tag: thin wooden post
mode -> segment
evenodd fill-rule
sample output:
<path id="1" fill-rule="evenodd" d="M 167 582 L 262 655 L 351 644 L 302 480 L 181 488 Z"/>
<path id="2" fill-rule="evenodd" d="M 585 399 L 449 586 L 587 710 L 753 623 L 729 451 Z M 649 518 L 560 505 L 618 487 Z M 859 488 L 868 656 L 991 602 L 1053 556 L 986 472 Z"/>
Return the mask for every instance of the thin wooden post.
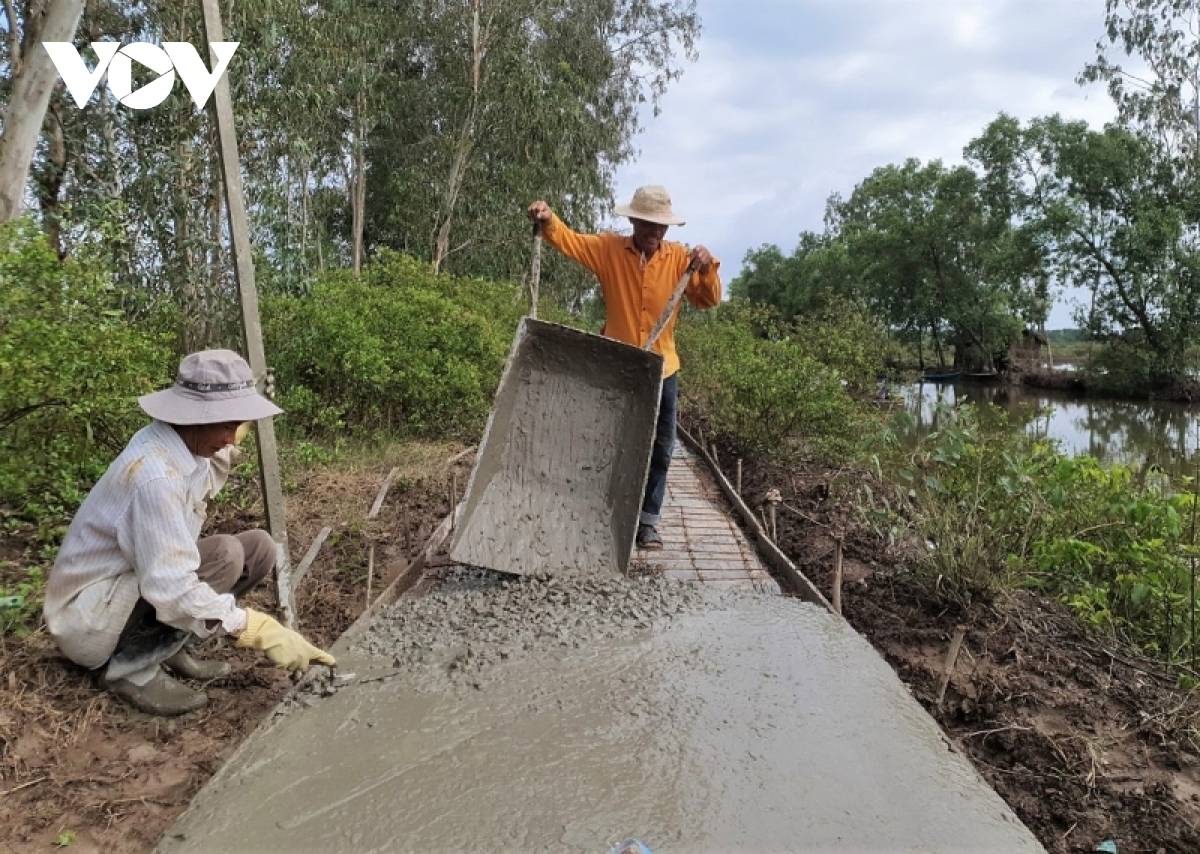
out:
<path id="1" fill-rule="evenodd" d="M 736 464 L 736 490 L 738 495 L 742 495 L 743 469 L 743 462 L 741 458 L 738 458 Z"/>
<path id="2" fill-rule="evenodd" d="M 267 372 L 247 215 L 240 172 L 240 164 L 228 76 L 223 74 L 216 85 L 212 102 L 217 128 L 219 156 L 223 178 L 235 276 L 238 287 L 248 361 L 256 377 L 265 377 Z M 256 421 L 257 442 L 267 527 L 276 544 L 276 575 L 278 596 L 285 623 L 289 628 L 296 628 L 294 592 L 291 581 L 285 509 L 276 438 L 272 418 Z M 218 0 L 201 0 L 205 40 L 210 43 L 224 41 Z M 210 49 L 210 66 L 215 67 L 218 61 Z"/>
<path id="3" fill-rule="evenodd" d="M 376 498 L 367 516 L 368 519 L 374 519 L 379 513 L 389 490 L 400 469 L 394 466 L 386 477 Z"/>
<path id="4" fill-rule="evenodd" d="M 367 581 L 366 588 L 366 603 L 365 607 L 369 608 L 371 603 L 371 598 L 374 568 L 375 547 L 373 543 L 369 548 Z"/>
<path id="5" fill-rule="evenodd" d="M 956 626 L 944 663 L 942 680 L 939 689 L 937 700 L 938 708 L 942 705 L 961 647 L 967 628 L 966 626 L 961 624 Z"/>
<path id="6" fill-rule="evenodd" d="M 300 562 L 291 573 L 291 580 L 293 592 L 299 586 L 315 559 L 321 546 L 332 531 L 331 527 L 327 526 L 322 528 L 310 546 L 308 550 Z"/>
<path id="7" fill-rule="evenodd" d="M 835 561 L 833 579 L 831 603 L 836 613 L 842 614 L 842 594 L 844 541 L 842 536 L 837 536 L 835 540 Z"/>
<path id="8" fill-rule="evenodd" d="M 455 473 L 451 473 L 450 498 L 450 505 L 451 531 L 455 530 L 456 524 L 457 496 L 457 477 Z"/>

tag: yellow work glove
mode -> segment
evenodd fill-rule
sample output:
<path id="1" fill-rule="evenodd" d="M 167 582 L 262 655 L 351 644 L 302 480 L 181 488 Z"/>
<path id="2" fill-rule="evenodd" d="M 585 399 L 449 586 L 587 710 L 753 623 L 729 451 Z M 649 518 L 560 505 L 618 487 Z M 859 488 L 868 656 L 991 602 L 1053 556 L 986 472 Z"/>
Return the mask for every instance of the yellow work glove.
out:
<path id="1" fill-rule="evenodd" d="M 287 628 L 271 617 L 246 607 L 247 625 L 237 639 L 237 647 L 261 650 L 278 666 L 291 670 L 306 670 L 312 661 L 331 666 L 336 664 L 334 657 L 311 644 L 295 631 Z"/>
<path id="2" fill-rule="evenodd" d="M 235 434 L 234 445 L 240 445 L 248 434 L 252 426 L 252 422 L 247 421 L 242 423 L 237 429 Z"/>

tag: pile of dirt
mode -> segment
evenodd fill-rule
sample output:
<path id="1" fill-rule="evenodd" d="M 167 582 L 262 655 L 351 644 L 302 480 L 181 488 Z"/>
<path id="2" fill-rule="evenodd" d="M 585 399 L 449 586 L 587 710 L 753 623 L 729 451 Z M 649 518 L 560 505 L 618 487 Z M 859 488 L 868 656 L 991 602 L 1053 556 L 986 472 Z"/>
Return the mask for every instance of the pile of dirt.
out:
<path id="1" fill-rule="evenodd" d="M 210 698 L 204 710 L 170 720 L 140 713 L 98 689 L 95 675 L 64 660 L 42 627 L 25 638 L 0 637 L 0 851 L 46 851 L 58 845 L 75 852 L 149 852 L 205 782 L 290 689 L 292 680 L 257 653 L 236 649 L 228 639 L 208 641 L 196 650 L 197 657 L 227 659 L 235 669 L 232 677 L 202 686 Z M 397 477 L 376 519 L 366 518 L 388 472 L 385 462 L 356 471 L 316 468 L 298 473 L 286 496 L 290 553 L 294 566 L 324 525 L 334 529 L 296 593 L 299 629 L 317 645 L 329 645 L 364 611 L 369 550 L 374 547 L 376 562 L 375 593 L 382 589 L 383 575 L 405 565 L 449 511 L 451 469 L 443 465 L 452 448 L 433 448 L 445 478 Z M 264 524 L 260 498 L 255 484 L 234 478 L 211 508 L 205 533 L 232 533 Z M 251 593 L 247 604 L 268 613 L 277 613 L 273 583 Z M 10 557 L 31 559 L 32 552 L 10 538 L 5 544 Z M 456 465 L 458 483 L 465 483 L 470 458 Z"/>
<path id="2" fill-rule="evenodd" d="M 823 592 L 830 594 L 835 558 L 835 535 L 844 540 L 843 612 L 851 624 L 872 642 L 931 715 L 1050 852 L 1090 851 L 1109 839 L 1124 853 L 1200 851 L 1200 745 L 1196 741 L 1200 695 L 1176 690 L 1176 677 L 1157 664 L 1091 636 L 1058 602 L 1024 591 L 956 607 L 903 569 L 894 553 L 854 526 L 852 509 L 829 486 L 848 474 L 818 467 L 786 466 L 746 460 L 743 465 L 744 495 L 756 506 L 770 489 L 779 489 L 790 510 L 779 515 L 778 541 L 782 549 Z M 965 630 L 962 646 L 942 703 L 938 698 L 951 639 L 960 625 Z"/>

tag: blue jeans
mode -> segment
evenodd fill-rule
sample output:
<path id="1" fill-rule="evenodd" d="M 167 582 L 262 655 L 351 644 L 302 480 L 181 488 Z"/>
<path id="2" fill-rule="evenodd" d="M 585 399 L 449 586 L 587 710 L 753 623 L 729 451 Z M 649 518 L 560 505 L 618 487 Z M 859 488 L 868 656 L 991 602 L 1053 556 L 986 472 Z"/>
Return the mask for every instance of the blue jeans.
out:
<path id="1" fill-rule="evenodd" d="M 640 524 L 658 525 L 666 490 L 668 471 L 676 435 L 677 399 L 677 373 L 664 379 L 647 483 L 639 520 Z"/>

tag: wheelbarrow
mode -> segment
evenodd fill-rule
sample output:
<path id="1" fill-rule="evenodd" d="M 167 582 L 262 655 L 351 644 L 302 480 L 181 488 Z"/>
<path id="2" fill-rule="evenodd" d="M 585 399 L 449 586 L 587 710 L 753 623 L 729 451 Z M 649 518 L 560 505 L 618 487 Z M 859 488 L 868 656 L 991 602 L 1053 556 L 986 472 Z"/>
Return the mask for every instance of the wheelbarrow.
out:
<path id="1" fill-rule="evenodd" d="M 643 348 L 536 318 L 540 236 L 534 235 L 534 262 L 531 272 L 531 310 L 519 325 L 456 522 L 449 555 L 453 561 L 513 574 L 550 574 L 567 570 L 625 572 L 631 556 L 650 460 L 662 388 L 663 358 L 651 350 L 682 297 L 694 268 L 685 271 Z"/>

